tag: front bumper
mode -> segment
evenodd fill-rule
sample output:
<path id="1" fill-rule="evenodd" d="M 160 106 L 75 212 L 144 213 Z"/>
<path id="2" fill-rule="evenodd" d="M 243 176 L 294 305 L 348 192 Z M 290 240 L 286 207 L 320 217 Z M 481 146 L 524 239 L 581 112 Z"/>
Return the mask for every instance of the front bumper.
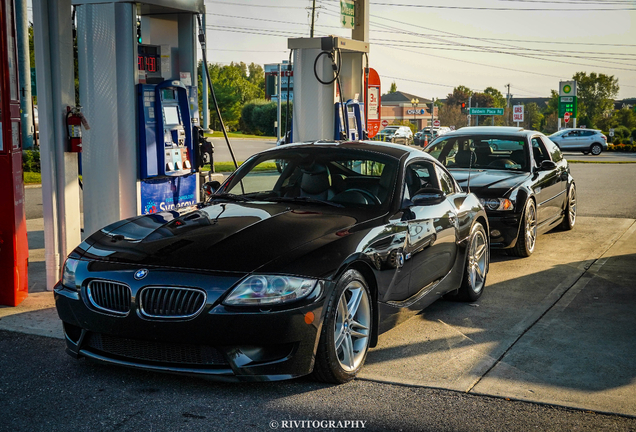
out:
<path id="1" fill-rule="evenodd" d="M 507 214 L 502 216 L 500 212 L 487 212 L 489 221 L 491 249 L 505 249 L 515 247 L 522 218 L 522 214 L 520 213 Z"/>
<path id="2" fill-rule="evenodd" d="M 213 293 L 208 294 L 208 302 L 200 313 L 191 319 L 150 319 L 140 313 L 137 295 L 142 286 L 125 280 L 131 287 L 131 311 L 123 317 L 96 310 L 88 299 L 84 285 L 79 292 L 57 284 L 54 290 L 57 312 L 64 325 L 67 352 L 77 358 L 85 357 L 101 362 L 155 371 L 194 375 L 204 375 L 224 380 L 267 381 L 293 378 L 308 374 L 313 370 L 316 349 L 319 338 L 328 283 L 320 282 L 319 290 L 312 294 L 313 299 L 302 300 L 286 309 L 273 309 L 249 310 L 225 307 Z M 165 273 L 163 285 L 183 285 L 184 279 Z M 198 274 L 199 286 L 215 286 L 202 283 Z"/>

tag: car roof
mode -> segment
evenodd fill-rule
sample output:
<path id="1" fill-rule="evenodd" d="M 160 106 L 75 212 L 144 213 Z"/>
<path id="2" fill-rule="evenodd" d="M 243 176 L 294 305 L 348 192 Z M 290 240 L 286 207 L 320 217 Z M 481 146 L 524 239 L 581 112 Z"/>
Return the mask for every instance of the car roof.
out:
<path id="1" fill-rule="evenodd" d="M 457 130 L 448 132 L 444 135 L 444 140 L 454 136 L 477 135 L 521 135 L 525 136 L 538 134 L 543 135 L 541 132 L 529 130 L 518 127 L 496 126 L 472 126 L 468 127 L 463 127 Z"/>
<path id="2" fill-rule="evenodd" d="M 554 133 L 563 132 L 564 132 L 576 130 L 591 131 L 598 132 L 602 132 L 602 131 L 598 129 L 586 128 L 564 128 Z"/>
<path id="3" fill-rule="evenodd" d="M 333 141 L 321 140 L 313 142 L 304 142 L 287 144 L 283 146 L 273 147 L 263 152 L 264 153 L 272 151 L 281 151 L 289 149 L 321 148 L 332 151 L 336 148 L 340 149 L 355 150 L 361 150 L 384 154 L 395 158 L 400 159 L 406 155 L 413 156 L 423 156 L 435 160 L 429 155 L 418 148 L 397 144 L 387 143 L 379 141 Z"/>

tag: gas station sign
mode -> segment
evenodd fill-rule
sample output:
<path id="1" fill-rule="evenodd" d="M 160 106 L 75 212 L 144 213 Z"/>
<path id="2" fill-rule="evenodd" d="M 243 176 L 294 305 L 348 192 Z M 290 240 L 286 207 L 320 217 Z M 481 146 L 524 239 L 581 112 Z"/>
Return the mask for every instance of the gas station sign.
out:
<path id="1" fill-rule="evenodd" d="M 577 118 L 578 111 L 577 94 L 577 85 L 576 81 L 563 81 L 559 83 L 559 110 L 558 114 L 559 118 L 564 118 L 565 112 L 570 113 L 570 117 Z"/>
<path id="2" fill-rule="evenodd" d="M 370 67 L 368 76 L 366 102 L 367 110 L 367 130 L 368 138 L 373 138 L 379 132 L 381 124 L 385 124 L 381 120 L 381 84 L 378 72 L 371 68 Z"/>

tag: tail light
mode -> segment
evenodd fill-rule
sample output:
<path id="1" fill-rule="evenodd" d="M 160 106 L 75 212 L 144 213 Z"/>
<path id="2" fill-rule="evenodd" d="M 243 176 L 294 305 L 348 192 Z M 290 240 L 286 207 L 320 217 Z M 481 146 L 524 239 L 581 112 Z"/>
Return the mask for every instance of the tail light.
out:
<path id="1" fill-rule="evenodd" d="M 607 137 L 603 134 L 601 134 L 602 138 L 606 141 L 607 141 Z"/>

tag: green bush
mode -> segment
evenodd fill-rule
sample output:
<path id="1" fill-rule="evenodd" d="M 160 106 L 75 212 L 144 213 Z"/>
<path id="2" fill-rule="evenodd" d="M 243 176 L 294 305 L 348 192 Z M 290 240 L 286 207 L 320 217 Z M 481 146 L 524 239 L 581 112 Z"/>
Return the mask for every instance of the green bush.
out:
<path id="1" fill-rule="evenodd" d="M 264 99 L 256 99 L 245 104 L 242 109 L 241 113 L 241 117 L 239 121 L 239 126 L 242 132 L 248 134 L 256 134 L 254 135 L 262 134 L 262 131 L 259 131 L 252 122 L 252 115 L 254 110 L 258 107 L 270 103 Z"/>
<path id="2" fill-rule="evenodd" d="M 40 152 L 36 150 L 23 150 L 22 155 L 22 166 L 24 172 L 33 172 L 40 173 L 41 171 L 40 156 Z"/>
<path id="3" fill-rule="evenodd" d="M 633 128 L 631 135 L 632 139 L 636 141 L 636 127 L 634 130 Z"/>
<path id="4" fill-rule="evenodd" d="M 276 135 L 275 122 L 277 118 L 277 102 L 270 102 L 261 99 L 250 102 L 243 107 L 240 123 L 241 129 L 244 133 L 273 136 Z M 283 102 L 281 105 L 281 136 L 285 128 L 287 108 L 287 103 Z M 291 120 L 293 107 L 290 103 L 290 117 L 289 126 L 291 129 Z"/>
<path id="5" fill-rule="evenodd" d="M 630 137 L 630 131 L 627 127 L 623 126 L 619 126 L 614 129 L 614 133 L 615 137 L 626 138 Z"/>
<path id="6" fill-rule="evenodd" d="M 624 148 L 623 151 L 628 152 L 633 152 L 635 149 L 633 145 L 629 144 L 621 146 Z"/>

